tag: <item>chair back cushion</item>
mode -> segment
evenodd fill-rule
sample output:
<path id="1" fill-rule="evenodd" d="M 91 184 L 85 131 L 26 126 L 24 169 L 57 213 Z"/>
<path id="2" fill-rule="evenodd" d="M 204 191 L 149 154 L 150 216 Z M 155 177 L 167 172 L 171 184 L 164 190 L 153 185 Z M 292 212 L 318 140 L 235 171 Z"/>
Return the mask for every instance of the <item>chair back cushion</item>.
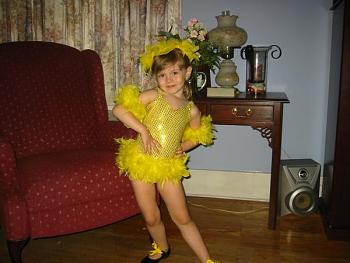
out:
<path id="1" fill-rule="evenodd" d="M 88 66 L 81 51 L 65 45 L 55 43 L 35 41 L 24 41 L 20 42 L 12 42 L 0 44 L 0 135 L 10 142 L 14 148 L 18 158 L 36 154 L 67 150 L 88 148 L 93 144 L 97 120 L 93 95 L 94 91 L 89 86 Z"/>

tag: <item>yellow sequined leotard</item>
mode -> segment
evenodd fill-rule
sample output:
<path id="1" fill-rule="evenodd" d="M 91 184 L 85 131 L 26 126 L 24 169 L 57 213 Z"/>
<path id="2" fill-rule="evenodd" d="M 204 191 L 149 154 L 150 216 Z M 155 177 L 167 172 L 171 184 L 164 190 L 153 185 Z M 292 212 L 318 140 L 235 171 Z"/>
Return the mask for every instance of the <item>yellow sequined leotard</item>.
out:
<path id="1" fill-rule="evenodd" d="M 186 154 L 180 157 L 175 154 L 176 150 L 184 139 L 189 139 L 193 141 L 203 143 L 198 134 L 196 135 L 191 134 L 192 130 L 188 127 L 191 117 L 191 108 L 194 106 L 192 101 L 179 108 L 175 109 L 171 106 L 160 90 L 158 88 L 158 93 L 156 99 L 146 106 L 144 116 L 140 117 L 143 124 L 146 126 L 153 138 L 159 142 L 161 146 L 158 152 L 152 155 L 144 153 L 142 141 L 140 135 L 135 139 L 118 139 L 117 141 L 120 145 L 119 152 L 117 155 L 116 162 L 119 167 L 121 172 L 127 175 L 131 180 L 140 180 L 149 183 L 163 183 L 167 181 L 178 182 L 181 178 L 189 175 L 186 163 L 188 158 Z M 211 125 L 205 129 L 207 133 L 203 136 L 207 138 L 210 137 L 208 142 L 211 143 L 212 139 Z M 130 108 L 126 107 L 129 111 L 133 112 L 133 107 Z"/>

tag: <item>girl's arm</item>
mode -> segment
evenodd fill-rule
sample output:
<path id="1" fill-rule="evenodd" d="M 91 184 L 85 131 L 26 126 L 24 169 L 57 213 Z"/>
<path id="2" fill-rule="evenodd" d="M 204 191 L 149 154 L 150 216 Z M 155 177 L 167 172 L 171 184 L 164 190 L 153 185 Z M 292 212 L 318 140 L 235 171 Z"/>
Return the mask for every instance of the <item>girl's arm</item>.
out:
<path id="1" fill-rule="evenodd" d="M 201 113 L 196 105 L 193 105 L 192 109 L 191 110 L 191 119 L 189 125 L 191 129 L 195 130 L 199 128 L 201 124 Z M 177 155 L 181 155 L 185 152 L 187 152 L 199 145 L 199 144 L 200 143 L 189 140 L 186 140 L 182 142 L 180 146 L 177 150 L 176 153 Z"/>
<path id="2" fill-rule="evenodd" d="M 213 133 L 214 129 L 212 124 L 212 120 L 210 116 L 202 116 L 197 106 L 193 105 L 191 112 L 191 120 L 189 124 L 186 128 L 182 139 L 182 143 L 176 152 L 179 156 L 184 152 L 191 150 L 199 144 L 205 145 L 209 145 L 213 143 L 214 135 Z"/>
<path id="3" fill-rule="evenodd" d="M 151 135 L 148 130 L 140 120 L 131 112 L 127 110 L 124 106 L 120 105 L 115 105 L 112 110 L 113 115 L 122 122 L 128 127 L 134 130 L 140 134 L 143 143 L 144 149 L 146 153 L 151 153 L 157 150 L 160 146 L 160 145 Z M 144 92 L 140 94 L 139 99 L 144 106 L 148 105 L 152 101 L 156 98 L 157 94 L 155 90 L 150 90 Z"/>
<path id="4" fill-rule="evenodd" d="M 112 112 L 115 117 L 119 120 L 124 123 L 124 125 L 132 129 L 141 134 L 147 131 L 146 127 L 141 123 L 141 121 L 136 118 L 131 112 L 127 111 L 124 107 L 120 105 L 117 105 L 113 107 Z"/>

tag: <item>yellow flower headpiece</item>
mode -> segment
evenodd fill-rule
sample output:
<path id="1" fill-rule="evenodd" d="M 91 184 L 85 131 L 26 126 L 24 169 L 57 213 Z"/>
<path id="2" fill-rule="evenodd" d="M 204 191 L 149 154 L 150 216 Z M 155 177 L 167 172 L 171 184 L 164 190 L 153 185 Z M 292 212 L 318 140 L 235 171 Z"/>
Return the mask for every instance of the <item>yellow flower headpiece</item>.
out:
<path id="1" fill-rule="evenodd" d="M 186 39 L 185 40 L 177 39 L 169 39 L 167 40 L 161 40 L 155 44 L 146 46 L 146 50 L 140 57 L 140 61 L 143 71 L 147 72 L 151 69 L 153 62 L 155 56 L 163 55 L 168 53 L 176 48 L 180 49 L 184 55 L 188 57 L 190 61 L 199 59 L 199 54 L 195 52 L 199 51 L 199 47 L 194 44 L 190 41 Z"/>

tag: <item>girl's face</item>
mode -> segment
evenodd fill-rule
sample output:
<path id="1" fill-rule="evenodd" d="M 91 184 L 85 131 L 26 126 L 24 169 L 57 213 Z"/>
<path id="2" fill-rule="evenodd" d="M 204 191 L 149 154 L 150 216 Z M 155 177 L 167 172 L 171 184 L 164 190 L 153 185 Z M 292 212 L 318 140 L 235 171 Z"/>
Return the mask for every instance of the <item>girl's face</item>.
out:
<path id="1" fill-rule="evenodd" d="M 178 97 L 183 97 L 183 93 L 184 85 L 186 78 L 189 78 L 191 73 L 192 68 L 190 66 L 186 69 L 180 69 L 178 63 L 173 64 L 175 65 L 170 65 L 165 68 L 156 74 L 156 79 L 158 83 L 160 89 L 166 93 L 174 95 Z"/>

